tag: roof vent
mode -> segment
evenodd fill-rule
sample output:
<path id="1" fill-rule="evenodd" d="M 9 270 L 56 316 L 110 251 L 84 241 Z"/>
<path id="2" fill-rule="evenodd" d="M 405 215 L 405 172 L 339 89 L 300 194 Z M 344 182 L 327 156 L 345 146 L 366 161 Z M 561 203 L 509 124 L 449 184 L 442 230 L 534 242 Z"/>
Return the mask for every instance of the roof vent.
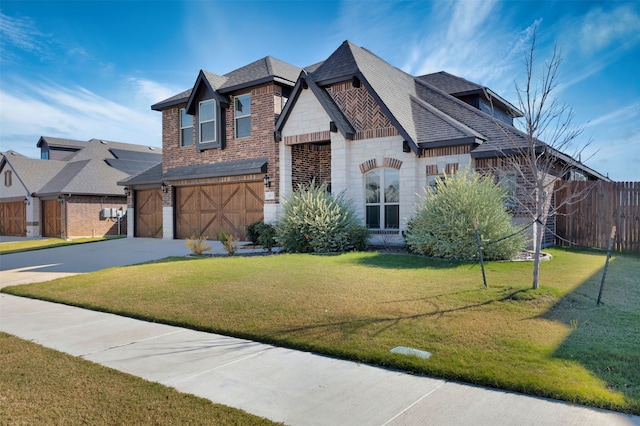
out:
<path id="1" fill-rule="evenodd" d="M 148 148 L 153 151 L 155 150 L 155 147 L 149 146 Z"/>
<path id="2" fill-rule="evenodd" d="M 107 142 L 103 140 L 100 140 L 100 143 L 106 145 L 107 145 Z"/>

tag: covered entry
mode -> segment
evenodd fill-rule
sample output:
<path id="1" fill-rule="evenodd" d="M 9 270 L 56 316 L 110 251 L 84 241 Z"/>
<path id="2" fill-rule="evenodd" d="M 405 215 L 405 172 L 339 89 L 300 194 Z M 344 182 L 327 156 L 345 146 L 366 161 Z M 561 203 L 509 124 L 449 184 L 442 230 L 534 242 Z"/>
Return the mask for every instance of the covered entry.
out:
<path id="1" fill-rule="evenodd" d="M 257 181 L 191 186 L 175 187 L 176 233 L 176 238 L 182 239 L 187 238 L 199 233 L 211 240 L 217 240 L 219 230 L 224 229 L 241 240 L 246 240 L 246 226 L 254 222 L 263 220 L 264 190 L 262 180 Z"/>
<path id="2" fill-rule="evenodd" d="M 150 189 L 146 190 L 135 190 L 135 213 L 136 217 L 135 224 L 135 237 L 162 238 L 163 234 L 163 213 L 162 208 L 163 206 L 162 193 L 161 189 Z"/>
<path id="3" fill-rule="evenodd" d="M 6 202 L 0 203 L 0 235 L 9 236 L 26 236 L 26 209 L 24 201 L 18 201 L 14 202 Z"/>

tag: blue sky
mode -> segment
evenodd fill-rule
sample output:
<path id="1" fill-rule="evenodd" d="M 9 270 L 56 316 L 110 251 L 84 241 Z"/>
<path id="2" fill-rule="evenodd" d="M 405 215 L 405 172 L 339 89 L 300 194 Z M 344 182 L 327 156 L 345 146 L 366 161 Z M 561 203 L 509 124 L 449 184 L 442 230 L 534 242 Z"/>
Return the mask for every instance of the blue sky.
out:
<path id="1" fill-rule="evenodd" d="M 515 104 L 514 82 L 522 82 L 525 75 L 523 56 L 531 41 L 531 29 L 537 24 L 538 40 L 537 56 L 541 61 L 549 56 L 553 43 L 559 44 L 563 58 L 556 97 L 575 111 L 573 124 L 584 128 L 579 144 L 592 140 L 582 157 L 586 164 L 616 180 L 640 180 L 640 2 L 636 1 L 376 1 L 23 1 L 1 0 L 0 13 L 0 151 L 11 149 L 36 158 L 39 154 L 35 147 L 40 135 L 86 140 L 94 138 L 161 146 L 161 114 L 150 110 L 150 105 L 191 87 L 200 68 L 220 75 L 268 55 L 302 67 L 326 59 L 345 39 L 368 49 L 390 63 L 414 75 L 444 70 L 489 87 Z"/>

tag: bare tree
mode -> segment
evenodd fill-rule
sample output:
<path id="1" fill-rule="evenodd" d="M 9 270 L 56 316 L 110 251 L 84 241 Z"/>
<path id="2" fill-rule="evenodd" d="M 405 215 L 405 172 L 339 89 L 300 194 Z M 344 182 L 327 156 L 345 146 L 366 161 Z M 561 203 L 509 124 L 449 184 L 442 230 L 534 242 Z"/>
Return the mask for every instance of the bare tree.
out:
<path id="1" fill-rule="evenodd" d="M 517 176 L 517 193 L 512 197 L 515 208 L 521 215 L 528 216 L 533 224 L 534 263 L 532 288 L 536 290 L 539 286 L 540 256 L 548 219 L 557 214 L 560 207 L 583 197 L 585 194 L 574 194 L 557 206 L 552 199 L 558 181 L 565 183 L 570 179 L 580 178 L 580 159 L 584 150 L 589 146 L 590 140 L 583 142 L 578 140 L 583 132 L 582 128 L 573 126 L 574 113 L 566 104 L 562 104 L 553 96 L 558 86 L 558 71 L 563 58 L 555 45 L 551 56 L 541 69 L 538 77 L 535 67 L 536 33 L 534 29 L 531 45 L 525 55 L 526 79 L 523 86 L 516 84 L 518 107 L 523 114 L 520 132 L 515 133 L 503 124 L 496 122 L 511 142 L 510 147 L 502 150 L 503 160 L 501 170 L 508 169 Z"/>

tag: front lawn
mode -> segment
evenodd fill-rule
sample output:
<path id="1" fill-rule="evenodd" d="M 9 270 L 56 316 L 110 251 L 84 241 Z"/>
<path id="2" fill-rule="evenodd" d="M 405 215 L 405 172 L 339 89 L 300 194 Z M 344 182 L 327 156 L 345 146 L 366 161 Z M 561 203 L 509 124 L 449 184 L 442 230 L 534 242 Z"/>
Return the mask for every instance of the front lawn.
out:
<path id="1" fill-rule="evenodd" d="M 640 339 L 637 332 L 640 321 L 640 257 L 617 255 L 610 265 L 602 306 L 595 306 L 605 254 L 552 249 L 553 260 L 542 264 L 540 291 L 530 290 L 531 263 L 487 263 L 488 290 L 483 288 L 480 268 L 475 264 L 436 260 L 410 255 L 355 253 L 331 256 L 286 254 L 277 256 L 212 258 L 192 260 L 177 258 L 155 263 L 113 269 L 37 284 L 5 288 L 4 292 L 66 303 L 135 317 L 256 340 L 415 372 L 640 414 Z M 388 353 L 395 346 L 407 346 L 433 353 L 430 359 Z"/>
<path id="2" fill-rule="evenodd" d="M 4 333 L 0 334 L 0 423 L 8 425 L 180 425 L 186 424 L 195 425 L 270 425 L 274 423 L 239 410 L 213 403 L 205 399 L 182 393 L 157 383 L 153 383 L 65 354 L 49 349 Z"/>

